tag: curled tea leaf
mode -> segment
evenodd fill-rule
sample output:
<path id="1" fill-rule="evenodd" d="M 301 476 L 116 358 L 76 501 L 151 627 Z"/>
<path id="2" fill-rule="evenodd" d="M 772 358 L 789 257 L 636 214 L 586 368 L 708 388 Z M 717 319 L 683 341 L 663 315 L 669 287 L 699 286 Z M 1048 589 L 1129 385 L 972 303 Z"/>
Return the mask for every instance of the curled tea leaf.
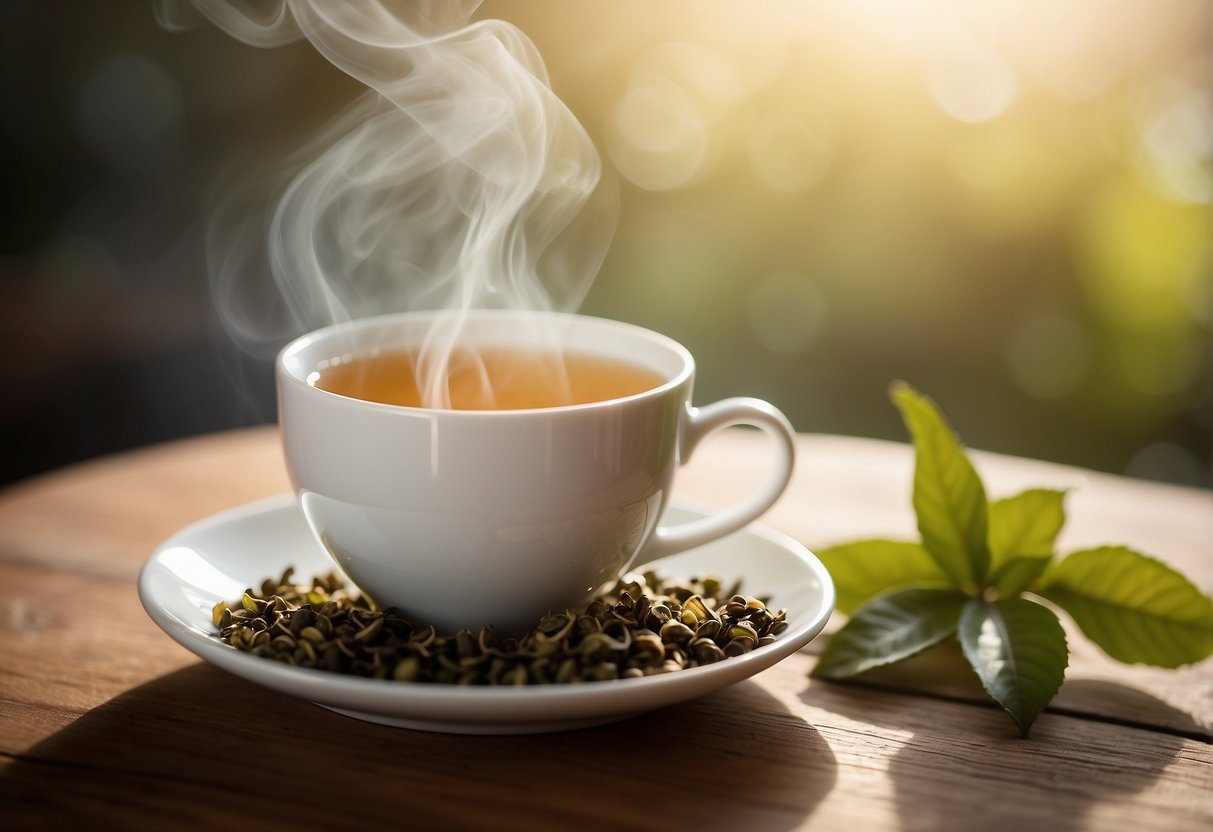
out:
<path id="1" fill-rule="evenodd" d="M 308 584 L 289 584 L 294 570 L 287 569 L 280 581 L 263 580 L 259 594 L 247 590 L 233 613 L 222 601 L 211 614 L 222 640 L 250 654 L 296 666 L 405 682 L 434 682 L 462 685 L 509 685 L 554 684 L 640 678 L 722 661 L 772 643 L 786 627 L 786 610 L 768 608 L 764 599 L 737 595 L 738 587 L 710 577 L 688 581 L 665 580 L 650 572 L 626 577 L 614 589 L 591 602 L 583 613 L 557 612 L 544 616 L 530 633 L 520 638 L 499 638 L 489 627 L 444 636 L 428 625 L 417 626 L 394 609 L 378 610 L 365 595 L 351 594 L 336 575 L 317 576 Z"/>

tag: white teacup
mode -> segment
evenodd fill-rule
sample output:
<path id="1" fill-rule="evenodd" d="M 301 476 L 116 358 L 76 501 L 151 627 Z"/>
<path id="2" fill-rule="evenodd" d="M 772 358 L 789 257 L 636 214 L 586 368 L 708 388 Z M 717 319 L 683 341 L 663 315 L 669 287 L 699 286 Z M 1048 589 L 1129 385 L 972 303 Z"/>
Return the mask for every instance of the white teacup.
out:
<path id="1" fill-rule="evenodd" d="M 396 606 L 411 620 L 447 630 L 491 624 L 504 633 L 530 630 L 547 610 L 577 609 L 632 567 L 730 534 L 757 518 L 777 500 L 791 478 L 794 450 L 792 425 L 773 405 L 753 398 L 730 398 L 699 409 L 690 405 L 695 365 L 689 351 L 671 339 L 633 325 L 578 315 L 544 314 L 543 324 L 557 329 L 568 350 L 621 360 L 657 372 L 662 383 L 636 395 L 586 404 L 527 410 L 446 410 L 375 403 L 332 393 L 313 386 L 317 373 L 333 359 L 415 347 L 441 318 L 440 313 L 404 313 L 338 324 L 301 337 L 282 350 L 276 365 L 280 422 L 288 469 L 312 532 L 350 578 L 382 606 Z M 707 434 L 732 424 L 754 424 L 776 441 L 775 469 L 757 491 L 736 505 L 696 521 L 670 527 L 660 525 L 675 469 Z M 508 344 L 521 328 L 534 327 L 535 313 L 473 311 L 462 325 L 460 343 L 480 347 Z"/>

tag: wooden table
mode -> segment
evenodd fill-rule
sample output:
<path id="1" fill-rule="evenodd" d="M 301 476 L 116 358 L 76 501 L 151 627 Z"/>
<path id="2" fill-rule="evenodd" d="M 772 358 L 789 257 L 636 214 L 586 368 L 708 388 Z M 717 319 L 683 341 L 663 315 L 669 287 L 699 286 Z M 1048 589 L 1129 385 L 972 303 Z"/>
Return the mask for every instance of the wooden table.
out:
<path id="1" fill-rule="evenodd" d="M 1072 660 L 1064 688 L 1025 741 L 945 650 L 919 658 L 909 667 L 848 685 L 808 679 L 819 642 L 751 680 L 700 700 L 609 726 L 551 735 L 476 737 L 411 732 L 358 722 L 249 684 L 201 662 L 158 630 L 139 607 L 136 573 L 155 546 L 185 523 L 288 488 L 275 432 L 263 429 L 204 437 L 86 463 L 17 486 L 0 495 L 0 742 L 0 822 L 7 828 L 335 828 L 371 822 L 400 828 L 744 830 L 823 829 L 1213 829 L 1213 662 L 1175 672 L 1117 665 L 1071 631 Z M 979 454 L 976 461 L 994 497 L 1031 485 L 1075 485 L 1061 551 L 1104 542 L 1125 542 L 1175 564 L 1206 589 L 1213 585 L 1213 499 L 1208 492 L 1139 482 L 1031 461 Z M 877 534 L 914 535 L 908 495 L 913 456 L 904 444 L 803 435 L 795 483 L 767 520 L 811 546 Z M 719 505 L 760 477 L 766 459 L 760 437 L 737 431 L 704 444 L 678 483 L 680 495 Z"/>

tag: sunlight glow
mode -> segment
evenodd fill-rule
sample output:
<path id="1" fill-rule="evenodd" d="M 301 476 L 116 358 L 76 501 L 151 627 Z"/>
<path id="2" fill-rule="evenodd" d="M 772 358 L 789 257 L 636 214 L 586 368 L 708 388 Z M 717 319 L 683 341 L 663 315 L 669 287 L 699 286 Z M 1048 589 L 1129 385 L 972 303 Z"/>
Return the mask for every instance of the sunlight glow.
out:
<path id="1" fill-rule="evenodd" d="M 949 49 L 931 57 L 927 65 L 926 80 L 933 99 L 944 112 L 960 121 L 973 123 L 989 121 L 1003 115 L 1012 105 L 1018 89 L 1016 74 L 1008 62 L 994 50 L 976 41 L 957 43 Z"/>

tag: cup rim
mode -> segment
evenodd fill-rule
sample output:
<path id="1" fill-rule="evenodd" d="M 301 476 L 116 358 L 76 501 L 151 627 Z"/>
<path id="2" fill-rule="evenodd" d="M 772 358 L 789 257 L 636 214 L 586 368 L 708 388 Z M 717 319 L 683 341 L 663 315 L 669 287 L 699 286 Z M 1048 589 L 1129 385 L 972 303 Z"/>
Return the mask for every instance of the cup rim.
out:
<path id="1" fill-rule="evenodd" d="M 314 395 L 342 402 L 348 406 L 380 412 L 433 416 L 441 413 L 443 418 L 489 419 L 526 414 L 553 414 L 592 411 L 661 396 L 685 383 L 693 375 L 695 366 L 693 357 L 687 348 L 672 338 L 641 326 L 608 318 L 563 312 L 524 310 L 470 309 L 458 314 L 473 318 L 482 318 L 533 320 L 535 316 L 588 325 L 609 327 L 666 349 L 678 357 L 681 363 L 680 369 L 662 384 L 628 396 L 583 403 L 540 408 L 478 409 L 433 408 L 377 402 L 336 393 L 314 386 L 287 365 L 292 357 L 321 341 L 353 331 L 391 325 L 392 321 L 425 318 L 439 319 L 452 313 L 448 310 L 426 310 L 398 312 L 360 318 L 328 325 L 298 336 L 280 350 L 274 362 L 276 375 L 279 380 Z"/>

